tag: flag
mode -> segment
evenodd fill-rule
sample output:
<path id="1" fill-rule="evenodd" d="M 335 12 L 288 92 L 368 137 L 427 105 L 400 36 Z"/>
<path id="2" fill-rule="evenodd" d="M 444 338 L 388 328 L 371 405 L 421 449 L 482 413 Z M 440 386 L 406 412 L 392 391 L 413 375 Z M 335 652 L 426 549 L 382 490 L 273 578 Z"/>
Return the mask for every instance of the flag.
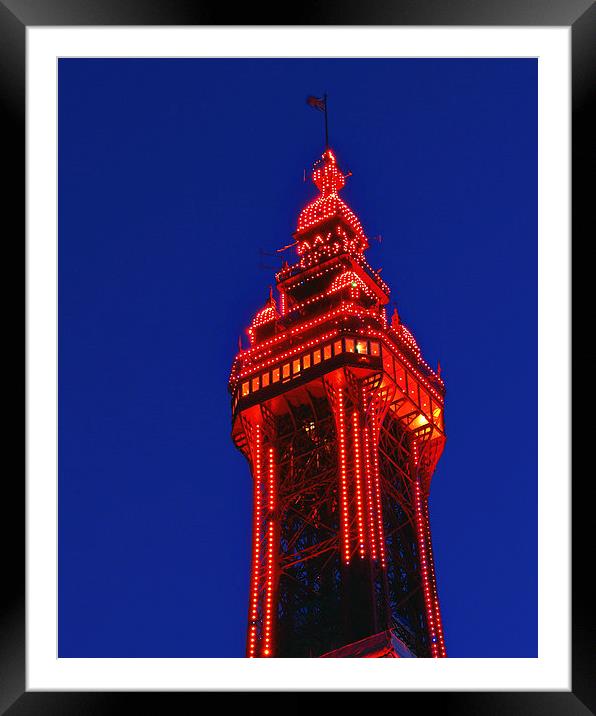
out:
<path id="1" fill-rule="evenodd" d="M 308 96 L 306 101 L 308 105 L 320 111 L 326 111 L 326 98 L 319 98 L 312 96 Z"/>

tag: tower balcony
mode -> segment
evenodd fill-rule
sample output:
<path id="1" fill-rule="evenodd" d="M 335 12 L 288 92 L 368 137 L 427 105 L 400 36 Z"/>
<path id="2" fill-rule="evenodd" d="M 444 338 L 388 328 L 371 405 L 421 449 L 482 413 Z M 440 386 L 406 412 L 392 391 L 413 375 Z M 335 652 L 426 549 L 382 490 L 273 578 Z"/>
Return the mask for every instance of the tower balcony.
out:
<path id="1" fill-rule="evenodd" d="M 443 408 L 444 404 L 444 390 L 441 384 L 429 378 L 390 338 L 391 334 L 369 325 L 358 330 L 355 326 L 346 326 L 325 339 L 307 341 L 292 351 L 287 351 L 239 374 L 232 387 L 233 423 L 244 410 L 249 414 L 264 403 L 274 414 L 285 409 L 280 396 L 300 402 L 308 401 L 308 394 L 304 390 L 322 392 L 322 379 L 342 384 L 344 369 L 349 369 L 357 379 L 376 373 L 382 375 L 381 383 L 393 393 L 390 409 L 407 431 L 431 431 L 431 437 L 444 438 Z"/>

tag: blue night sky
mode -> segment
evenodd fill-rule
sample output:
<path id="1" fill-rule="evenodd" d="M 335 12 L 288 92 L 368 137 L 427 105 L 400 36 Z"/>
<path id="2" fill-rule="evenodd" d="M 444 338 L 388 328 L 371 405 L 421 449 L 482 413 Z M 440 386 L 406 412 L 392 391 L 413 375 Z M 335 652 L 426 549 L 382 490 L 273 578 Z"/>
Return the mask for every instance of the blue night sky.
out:
<path id="1" fill-rule="evenodd" d="M 414 333 L 429 364 L 441 362 L 447 387 L 446 420 L 448 439 L 431 490 L 431 520 L 447 648 L 451 657 L 528 657 L 537 656 L 537 63 L 533 60 L 202 60 L 66 60 L 59 63 L 59 656 L 64 657 L 235 657 L 244 655 L 251 534 L 251 480 L 247 464 L 231 442 L 227 380 L 239 335 L 265 300 L 279 260 L 258 255 L 289 244 L 299 210 L 317 191 L 302 175 L 323 150 L 322 115 L 305 104 L 306 95 L 329 93 L 331 143 L 343 168 L 354 173 L 342 195 L 359 216 L 369 236 L 383 236 L 367 253 L 373 266 L 381 266 L 403 320 Z"/>

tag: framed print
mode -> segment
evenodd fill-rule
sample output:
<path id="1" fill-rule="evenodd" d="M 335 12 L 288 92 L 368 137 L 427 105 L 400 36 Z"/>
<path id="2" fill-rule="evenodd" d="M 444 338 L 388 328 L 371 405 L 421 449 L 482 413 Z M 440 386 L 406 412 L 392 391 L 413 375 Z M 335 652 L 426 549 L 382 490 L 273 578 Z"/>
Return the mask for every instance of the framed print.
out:
<path id="1" fill-rule="evenodd" d="M 594 181 L 579 179 L 589 164 L 589 93 L 594 81 L 596 14 L 590 2 L 498 7 L 490 3 L 343 8 L 333 4 L 268 18 L 259 8 L 225 17 L 211 4 L 99 4 L 92 14 L 80 6 L 2 0 L 3 97 L 12 139 L 6 165 L 14 178 L 5 204 L 19 227 L 26 215 L 26 436 L 25 525 L 17 524 L 23 484 L 14 482 L 7 538 L 16 555 L 3 610 L 2 707 L 9 714 L 98 712 L 199 698 L 203 691 L 401 691 L 400 697 L 433 699 L 453 713 L 588 713 L 595 710 L 593 640 L 585 563 L 589 561 L 588 500 L 576 482 L 571 502 L 570 297 L 571 215 L 575 232 L 583 232 Z"/>

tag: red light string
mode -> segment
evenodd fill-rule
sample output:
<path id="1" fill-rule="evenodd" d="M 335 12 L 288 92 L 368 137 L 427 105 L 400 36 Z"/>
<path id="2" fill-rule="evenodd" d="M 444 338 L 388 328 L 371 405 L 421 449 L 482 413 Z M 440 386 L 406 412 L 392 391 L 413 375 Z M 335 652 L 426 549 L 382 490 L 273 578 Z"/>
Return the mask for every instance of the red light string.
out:
<path id="1" fill-rule="evenodd" d="M 368 509 L 368 528 L 371 557 L 375 562 L 377 559 L 377 547 L 375 510 L 373 491 L 373 475 L 371 457 L 371 444 L 369 427 L 365 425 L 363 428 L 364 444 L 364 450 L 366 485 L 366 498 Z"/>
<path id="2" fill-rule="evenodd" d="M 257 365 L 252 364 L 240 372 L 233 369 L 229 384 L 234 387 L 239 381 L 255 372 L 260 371 L 286 358 L 297 354 L 326 340 L 331 336 L 338 333 L 338 328 L 335 331 L 325 334 L 292 349 L 276 355 L 272 358 Z M 387 346 L 399 359 L 404 368 L 408 369 L 413 375 L 436 400 L 442 403 L 444 398 L 415 367 L 393 342 L 389 340 L 386 333 L 368 327 L 361 331 L 362 337 L 377 338 Z M 311 328 L 339 315 L 354 315 L 361 319 L 373 317 L 378 319 L 379 315 L 365 309 L 360 311 L 354 310 L 352 305 L 342 302 L 339 308 L 321 317 L 317 320 L 302 324 L 288 332 L 279 335 L 254 348 L 260 349 L 272 344 L 278 343 L 290 334 L 295 334 L 307 328 Z M 251 357 L 254 362 L 272 354 L 274 350 L 270 349 Z M 436 376 L 430 367 L 420 360 L 439 383 L 443 385 L 443 381 Z M 239 357 L 247 357 L 251 349 L 242 352 Z"/>
<path id="3" fill-rule="evenodd" d="M 352 271 L 346 271 L 336 277 L 327 291 L 315 295 L 299 303 L 295 304 L 288 310 L 284 309 L 281 313 L 287 316 L 291 316 L 292 314 L 321 301 L 349 286 L 351 299 L 357 299 L 361 290 L 372 300 L 376 300 L 377 297 L 360 277 Z"/>
<path id="4" fill-rule="evenodd" d="M 275 276 L 279 288 L 279 284 L 284 284 L 284 290 L 290 291 L 305 284 L 317 279 L 330 272 L 335 272 L 342 269 L 341 263 L 338 266 L 337 257 L 333 257 L 337 260 L 331 263 L 332 259 L 322 263 L 322 266 L 329 262 L 331 265 L 316 272 L 307 270 L 300 266 L 300 263 L 287 266 L 277 273 Z M 362 252 L 350 254 L 349 259 L 362 267 L 371 277 L 386 295 L 388 299 L 391 292 L 389 287 L 386 283 L 380 276 L 378 272 L 373 269 Z M 340 233 L 344 231 L 339 224 L 337 229 Z M 294 280 L 291 279 L 294 273 Z M 307 275 L 303 276 L 306 271 Z"/>
<path id="5" fill-rule="evenodd" d="M 416 528 L 418 543 L 419 557 L 423 591 L 430 641 L 431 654 L 434 658 L 438 658 L 439 654 L 437 634 L 435 624 L 435 618 L 433 601 L 431 591 L 428 554 L 426 542 L 426 538 L 420 481 L 418 473 L 418 461 L 419 459 L 417 441 L 415 437 L 412 442 L 412 460 L 414 467 L 414 501 Z"/>
<path id="6" fill-rule="evenodd" d="M 369 543 L 373 561 L 377 561 L 377 541 L 375 512 L 373 482 L 373 472 L 371 455 L 372 451 L 371 439 L 369 423 L 370 423 L 370 411 L 372 404 L 368 398 L 366 388 L 362 385 L 361 392 L 363 409 L 368 415 L 368 423 L 366 418 L 363 428 L 364 467 L 365 479 L 366 501 L 367 506 Z"/>
<path id="7" fill-rule="evenodd" d="M 429 578 L 434 619 L 436 630 L 438 656 L 442 658 L 447 657 L 446 652 L 437 590 L 434 566 L 434 560 L 428 510 L 428 501 L 424 500 L 422 506 L 422 513 L 428 558 Z"/>
<path id="8" fill-rule="evenodd" d="M 274 448 L 270 447 L 269 452 L 268 489 L 268 501 L 269 519 L 267 537 L 267 558 L 266 581 L 266 591 L 264 611 L 264 617 L 263 640 L 264 644 L 263 653 L 264 657 L 270 657 L 273 652 L 272 640 L 273 602 L 273 593 L 275 578 L 275 474 Z"/>
<path id="9" fill-rule="evenodd" d="M 372 317 L 378 320 L 381 315 L 374 309 L 366 309 L 352 302 L 344 301 L 338 307 L 314 319 L 304 322 L 273 337 L 253 347 L 242 351 L 238 354 L 238 358 L 247 359 L 258 360 L 266 355 L 271 354 L 272 350 L 264 351 L 261 356 L 261 350 L 277 344 L 292 336 L 303 333 L 308 330 L 318 326 L 334 317 L 343 316 L 347 314 L 363 319 Z"/>
<path id="10" fill-rule="evenodd" d="M 253 479 L 254 485 L 253 510 L 253 549 L 249 617 L 248 658 L 254 658 L 256 654 L 259 592 L 260 572 L 261 528 L 261 502 L 262 480 L 262 445 L 261 426 L 256 424 L 254 442 L 254 458 Z"/>
<path id="11" fill-rule="evenodd" d="M 302 278 L 302 271 L 300 276 L 296 276 L 294 281 L 290 281 L 290 279 L 283 281 L 285 290 L 290 291 L 305 284 L 317 279 L 330 272 L 337 272 L 343 267 L 335 261 L 332 265 L 313 273 L 310 271 L 306 277 Z M 286 275 L 296 268 L 296 264 L 292 266 L 288 266 L 280 271 L 276 276 L 276 280 L 280 283 L 282 282 L 282 276 Z"/>
<path id="12" fill-rule="evenodd" d="M 382 498 L 380 480 L 379 460 L 378 456 L 379 444 L 379 428 L 377 416 L 373 414 L 374 418 L 372 424 L 372 435 L 373 439 L 372 452 L 373 481 L 377 521 L 377 536 L 381 566 L 386 568 L 384 527 L 383 524 Z"/>
<path id="13" fill-rule="evenodd" d="M 365 557 L 365 533 L 364 518 L 363 501 L 361 479 L 361 455 L 358 411 L 354 409 L 352 422 L 353 428 L 353 447 L 354 469 L 354 477 L 356 504 L 358 539 L 360 559 Z"/>
<path id="14" fill-rule="evenodd" d="M 339 471 L 339 493 L 340 501 L 341 531 L 343 539 L 343 559 L 345 564 L 349 566 L 351 554 L 350 545 L 348 495 L 347 472 L 346 438 L 345 429 L 345 416 L 344 393 L 343 388 L 339 387 L 337 397 L 337 408 L 338 442 L 340 470 Z"/>

